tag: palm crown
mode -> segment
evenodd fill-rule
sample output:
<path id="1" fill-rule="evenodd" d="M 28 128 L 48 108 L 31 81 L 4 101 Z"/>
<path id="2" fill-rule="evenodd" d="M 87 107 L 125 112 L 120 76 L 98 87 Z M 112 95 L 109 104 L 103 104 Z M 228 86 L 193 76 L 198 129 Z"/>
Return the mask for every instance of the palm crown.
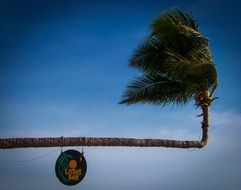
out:
<path id="1" fill-rule="evenodd" d="M 136 78 L 128 85 L 120 103 L 124 104 L 145 103 L 151 103 L 159 105 L 166 105 L 171 103 L 178 104 L 184 104 L 195 98 L 196 102 L 202 97 L 210 99 L 217 86 L 217 74 L 209 46 L 208 40 L 201 32 L 197 23 L 191 15 L 176 8 L 166 12 L 162 15 L 154 20 L 151 25 L 151 35 L 136 49 L 129 62 L 129 66 L 139 69 L 144 74 L 141 76 Z"/>

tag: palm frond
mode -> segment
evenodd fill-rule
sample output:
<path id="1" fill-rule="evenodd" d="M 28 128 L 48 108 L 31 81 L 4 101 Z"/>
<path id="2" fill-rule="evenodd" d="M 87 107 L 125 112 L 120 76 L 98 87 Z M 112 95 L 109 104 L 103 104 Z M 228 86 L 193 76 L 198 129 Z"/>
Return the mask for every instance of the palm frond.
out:
<path id="1" fill-rule="evenodd" d="M 192 64 L 203 63 L 209 63 L 214 64 L 213 58 L 211 54 L 211 50 L 210 50 L 209 46 L 203 45 L 201 45 L 197 47 L 193 47 L 190 51 L 186 53 L 185 58 L 190 60 L 190 61 L 194 63 Z"/>
<path id="2" fill-rule="evenodd" d="M 185 68 L 191 64 L 192 64 L 190 61 L 181 55 L 170 49 L 166 49 L 162 46 L 161 42 L 156 39 L 150 39 L 144 43 L 139 47 L 137 49 L 132 56 L 129 63 L 129 66 L 132 67 L 136 68 L 140 70 L 146 74 L 160 74 L 165 75 L 169 77 L 173 76 L 173 78 L 181 80 L 180 79 L 181 73 L 184 72 Z"/>
<path id="3" fill-rule="evenodd" d="M 132 67 L 136 68 L 142 71 L 147 72 L 156 68 L 154 67 L 161 67 L 161 65 L 165 59 L 166 57 L 164 53 L 164 48 L 161 42 L 156 39 L 152 38 L 154 39 L 148 39 L 137 48 L 129 61 L 129 66 Z"/>
<path id="4" fill-rule="evenodd" d="M 170 49 L 172 49 L 178 52 L 183 55 L 193 47 L 197 47 L 204 44 L 208 46 L 208 39 L 201 33 L 197 24 L 193 17 L 188 14 L 183 12 L 176 8 L 166 12 L 164 14 L 157 18 L 153 21 L 151 26 L 152 32 L 151 36 L 159 37 L 160 38 L 164 41 L 166 42 L 166 47 Z"/>
<path id="5" fill-rule="evenodd" d="M 206 89 L 212 91 L 216 89 L 217 85 L 217 72 L 215 68 L 214 64 L 208 63 L 202 63 L 191 66 L 187 71 L 185 77 L 187 81 L 188 81 L 191 83 L 196 83 L 200 88 L 201 89 Z"/>
<path id="6" fill-rule="evenodd" d="M 169 30 L 168 26 L 172 26 L 181 25 L 186 26 L 198 32 L 199 30 L 198 24 L 197 23 L 193 17 L 189 14 L 181 11 L 181 10 L 177 8 L 172 8 L 174 9 L 171 9 L 155 19 L 154 20 L 152 23 L 151 28 L 154 33 L 159 31 L 161 34 L 163 31 L 165 32 Z"/>
<path id="7" fill-rule="evenodd" d="M 194 85 L 191 89 L 189 84 L 185 84 L 180 82 L 171 80 L 165 77 L 158 75 L 153 75 L 151 76 L 146 75 L 137 78 L 129 84 L 124 94 L 120 103 L 122 104 L 126 104 L 130 105 L 136 103 L 148 103 L 160 105 L 167 105 L 171 103 L 182 104 L 184 104 L 191 100 L 195 93 L 197 88 Z"/>

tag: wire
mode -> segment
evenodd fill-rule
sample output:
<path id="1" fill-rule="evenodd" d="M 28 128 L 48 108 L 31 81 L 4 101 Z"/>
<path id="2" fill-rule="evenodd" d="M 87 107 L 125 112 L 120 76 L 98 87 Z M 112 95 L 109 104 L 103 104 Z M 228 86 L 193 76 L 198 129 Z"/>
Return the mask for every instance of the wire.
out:
<path id="1" fill-rule="evenodd" d="M 31 159 L 19 160 L 4 160 L 0 159 L 0 162 L 5 163 L 19 163 L 32 161 L 40 159 L 48 156 L 52 154 L 58 150 L 60 149 L 58 148 L 52 151 L 37 157 L 29 158 Z"/>
<path id="2" fill-rule="evenodd" d="M 82 155 L 84 155 L 84 146 L 82 146 Z"/>

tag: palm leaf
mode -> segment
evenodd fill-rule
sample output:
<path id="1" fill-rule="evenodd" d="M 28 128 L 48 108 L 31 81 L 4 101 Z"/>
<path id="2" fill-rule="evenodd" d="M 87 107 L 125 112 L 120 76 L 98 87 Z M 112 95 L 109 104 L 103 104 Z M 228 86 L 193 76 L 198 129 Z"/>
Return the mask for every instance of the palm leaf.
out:
<path id="1" fill-rule="evenodd" d="M 133 67 L 145 72 L 149 72 L 155 70 L 160 70 L 161 64 L 165 61 L 166 57 L 164 53 L 164 49 L 165 49 L 161 42 L 156 39 L 148 39 L 137 48 L 134 52 L 129 62 L 129 66 L 132 67 Z"/>
<path id="2" fill-rule="evenodd" d="M 217 87 L 217 73 L 214 64 L 206 63 L 199 63 L 201 64 L 192 65 L 194 66 L 190 67 L 186 73 L 186 80 L 187 80 L 191 83 L 195 83 L 199 86 L 200 90 L 203 89 L 208 89 L 212 91 L 213 90 Z"/>
<path id="3" fill-rule="evenodd" d="M 178 81 L 174 81 L 165 77 L 158 75 L 153 75 L 151 76 L 146 75 L 137 78 L 129 84 L 126 90 L 120 103 L 123 104 L 128 104 L 128 105 L 136 103 L 149 103 L 161 105 L 167 105 L 171 103 L 182 104 L 184 104 L 191 100 L 195 93 L 197 88 L 196 86 L 193 86 L 193 88 L 190 88 L 190 85 Z"/>
<path id="4" fill-rule="evenodd" d="M 134 53 L 131 59 L 130 58 L 129 66 L 136 68 L 142 71 L 147 74 L 160 74 L 175 78 L 180 80 L 181 78 L 180 72 L 181 73 L 183 73 L 186 67 L 188 67 L 191 63 L 190 61 L 181 55 L 170 49 L 166 49 L 162 46 L 161 42 L 156 39 L 150 39 L 141 45 Z"/>
<path id="5" fill-rule="evenodd" d="M 179 52 L 180 53 L 188 51 L 190 48 L 204 44 L 208 45 L 208 41 L 206 37 L 199 31 L 199 28 L 196 22 L 193 17 L 186 13 L 181 12 L 179 9 L 173 9 L 169 11 L 168 11 L 153 21 L 151 27 L 152 31 L 152 35 L 150 36 L 153 36 L 161 38 L 165 40 L 168 48 Z M 185 44 L 189 44 L 186 47 Z"/>

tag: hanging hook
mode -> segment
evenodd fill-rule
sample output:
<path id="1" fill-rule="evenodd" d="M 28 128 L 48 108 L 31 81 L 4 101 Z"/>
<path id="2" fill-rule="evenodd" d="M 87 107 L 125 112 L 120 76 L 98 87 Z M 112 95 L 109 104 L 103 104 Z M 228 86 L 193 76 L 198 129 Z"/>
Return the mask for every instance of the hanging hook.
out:
<path id="1" fill-rule="evenodd" d="M 60 139 L 62 140 L 62 144 L 63 146 L 63 142 L 64 136 L 61 136 Z M 60 146 L 61 150 L 61 155 L 63 152 L 63 148 L 64 147 Z"/>
<path id="2" fill-rule="evenodd" d="M 82 155 L 84 155 L 84 146 L 82 146 Z"/>

